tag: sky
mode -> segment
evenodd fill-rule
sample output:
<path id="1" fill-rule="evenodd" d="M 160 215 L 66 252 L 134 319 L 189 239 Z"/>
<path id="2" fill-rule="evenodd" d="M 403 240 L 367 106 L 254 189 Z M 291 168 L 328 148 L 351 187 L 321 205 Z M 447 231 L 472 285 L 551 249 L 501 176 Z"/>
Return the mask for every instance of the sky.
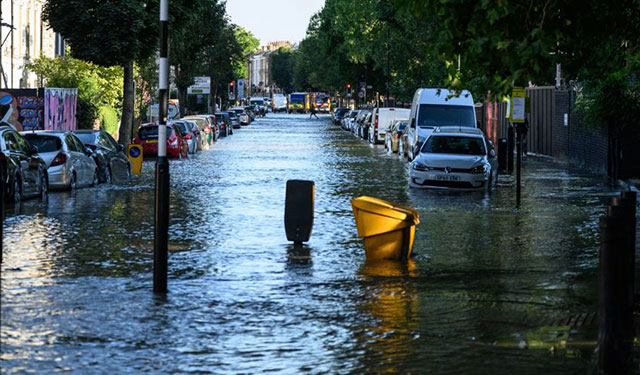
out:
<path id="1" fill-rule="evenodd" d="M 262 45 L 274 41 L 288 40 L 293 43 L 298 43 L 304 38 L 311 16 L 322 8 L 325 0 L 227 0 L 227 11 L 232 22 L 250 31 L 259 39 Z"/>

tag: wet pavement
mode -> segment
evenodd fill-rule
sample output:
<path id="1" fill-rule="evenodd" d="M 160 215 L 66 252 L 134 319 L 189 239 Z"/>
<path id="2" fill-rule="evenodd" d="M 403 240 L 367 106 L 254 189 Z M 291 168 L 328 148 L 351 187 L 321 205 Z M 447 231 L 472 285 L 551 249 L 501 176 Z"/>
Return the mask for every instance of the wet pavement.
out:
<path id="1" fill-rule="evenodd" d="M 528 158 L 524 172 L 523 209 L 515 210 L 515 188 L 509 178 L 503 176 L 495 192 L 455 193 L 409 189 L 407 164 L 331 124 L 327 116 L 313 121 L 304 116 L 270 114 L 189 160 L 171 162 L 170 293 L 164 298 L 152 294 L 153 190 L 154 163 L 146 162 L 143 175 L 125 186 L 102 186 L 70 193 L 53 193 L 46 205 L 32 200 L 10 211 L 6 220 L 2 270 L 1 368 L 3 374 L 36 373 L 100 374 L 104 373 L 239 374 L 275 373 L 279 374 L 542 373 L 584 373 L 593 368 L 594 327 L 567 328 L 556 323 L 578 314 L 595 311 L 597 302 L 598 220 L 612 191 L 607 188 L 603 177 L 565 168 L 548 160 Z M 365 262 L 363 244 L 357 237 L 349 200 L 360 195 L 370 195 L 412 206 L 422 213 L 414 250 L 416 255 L 408 262 Z M 287 179 L 308 179 L 316 182 L 315 221 L 311 240 L 306 251 L 293 250 L 286 240 L 283 224 L 285 186 Z"/>

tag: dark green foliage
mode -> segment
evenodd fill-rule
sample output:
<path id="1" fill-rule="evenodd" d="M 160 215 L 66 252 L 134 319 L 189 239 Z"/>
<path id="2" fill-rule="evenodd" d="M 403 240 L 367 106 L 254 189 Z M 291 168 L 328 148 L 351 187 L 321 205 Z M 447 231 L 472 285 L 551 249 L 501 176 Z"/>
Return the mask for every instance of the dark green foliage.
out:
<path id="1" fill-rule="evenodd" d="M 125 65 L 129 61 L 152 54 L 156 51 L 158 30 L 158 14 L 157 1 L 127 0 L 47 0 L 43 9 L 43 19 L 50 25 L 52 29 L 61 34 L 71 47 L 75 57 L 84 60 L 103 66 Z"/>

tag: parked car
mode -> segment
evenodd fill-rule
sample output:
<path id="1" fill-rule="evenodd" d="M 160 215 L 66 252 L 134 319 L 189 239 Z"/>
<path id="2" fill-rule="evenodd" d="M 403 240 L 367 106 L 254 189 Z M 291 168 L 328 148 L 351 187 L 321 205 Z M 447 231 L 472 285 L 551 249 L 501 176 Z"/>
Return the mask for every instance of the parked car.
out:
<path id="1" fill-rule="evenodd" d="M 190 154 L 195 154 L 198 149 L 198 144 L 199 140 L 192 131 L 192 126 L 190 122 L 186 121 L 175 120 L 170 122 L 174 127 L 180 134 L 180 135 L 184 140 L 187 144 L 188 152 Z"/>
<path id="2" fill-rule="evenodd" d="M 10 126 L 0 126 L 0 146 L 2 154 L 0 157 L 4 158 L 6 162 L 6 198 L 17 203 L 27 198 L 36 197 L 46 200 L 48 196 L 48 179 L 47 166 L 43 159 L 39 155 L 37 147 L 31 146 L 28 141 Z"/>
<path id="3" fill-rule="evenodd" d="M 186 116 L 180 120 L 186 120 L 190 121 L 195 122 L 197 126 L 200 131 L 202 136 L 200 140 L 201 142 L 201 149 L 205 150 L 209 149 L 209 147 L 216 139 L 214 131 L 211 127 L 209 122 L 206 118 L 199 116 Z"/>
<path id="4" fill-rule="evenodd" d="M 124 146 L 119 144 L 106 132 L 102 130 L 77 130 L 73 132 L 85 145 L 93 151 L 93 157 L 98 167 L 99 175 L 99 181 L 102 183 L 111 183 L 115 181 L 119 182 L 129 180 L 131 169 L 130 163 L 124 151 Z"/>
<path id="5" fill-rule="evenodd" d="M 409 137 L 409 142 L 410 146 L 407 151 L 411 161 L 415 157 L 418 150 L 418 145 L 421 139 L 426 139 L 436 127 L 445 126 L 454 126 L 476 128 L 477 126 L 474 102 L 471 93 L 466 90 L 461 91 L 457 97 L 454 92 L 444 89 L 429 89 L 421 88 L 416 90 L 412 103 L 409 119 L 410 132 Z"/>
<path id="6" fill-rule="evenodd" d="M 241 125 L 238 117 L 236 112 L 231 110 L 230 110 L 226 112 L 228 114 L 230 123 L 231 123 L 233 129 L 237 129 L 241 127 Z"/>
<path id="7" fill-rule="evenodd" d="M 142 125 L 138 130 L 138 134 L 132 143 L 142 145 L 144 156 L 148 156 L 157 157 L 158 149 L 158 123 L 148 123 Z M 174 158 L 188 158 L 188 148 L 187 144 L 175 130 L 173 125 L 167 125 L 167 156 Z"/>
<path id="8" fill-rule="evenodd" d="M 40 157 L 45 163 L 47 167 L 48 183 L 49 189 L 72 190 L 79 188 L 93 186 L 99 184 L 99 170 L 93 158 L 93 152 L 85 146 L 83 142 L 71 132 L 63 131 L 38 131 L 34 132 L 22 132 L 24 138 L 28 141 L 31 146 L 36 148 Z"/>
<path id="9" fill-rule="evenodd" d="M 221 130 L 221 135 L 224 136 L 228 136 L 233 134 L 233 129 L 231 125 L 230 124 L 230 120 L 228 116 L 229 115 L 222 112 L 218 112 L 216 113 L 215 114 L 216 120 Z"/>
<path id="10" fill-rule="evenodd" d="M 408 120 L 410 113 L 410 109 L 400 108 L 376 108 L 373 110 L 372 119 L 369 127 L 368 136 L 369 143 L 384 143 L 387 129 L 396 121 L 401 120 Z"/>
<path id="11" fill-rule="evenodd" d="M 426 140 L 419 153 L 411 165 L 410 172 L 411 186 L 417 187 L 465 189 L 473 189 L 492 188 L 497 183 L 497 162 L 492 145 L 486 139 L 482 131 L 474 128 L 453 126 L 436 128 Z"/>
<path id="12" fill-rule="evenodd" d="M 345 116 L 344 116 L 341 122 L 341 127 L 345 130 L 346 130 L 350 131 L 352 127 L 352 123 L 355 119 L 357 116 L 359 112 L 358 110 L 352 110 Z"/>
<path id="13" fill-rule="evenodd" d="M 339 125 L 340 125 L 343 118 L 348 114 L 350 110 L 347 108 L 341 107 L 336 109 L 336 110 L 332 112 L 332 120 L 334 124 Z"/>
<path id="14" fill-rule="evenodd" d="M 400 157 L 405 158 L 407 158 L 407 152 L 409 141 L 409 133 L 410 127 L 406 126 L 402 132 L 400 139 L 398 152 Z"/>
<path id="15" fill-rule="evenodd" d="M 401 141 L 401 137 L 405 128 L 407 127 L 408 123 L 407 121 L 396 121 L 386 130 L 385 143 L 385 148 L 393 153 L 395 153 L 399 151 Z"/>
<path id="16" fill-rule="evenodd" d="M 233 108 L 229 111 L 231 111 L 235 112 L 241 125 L 245 125 L 245 126 L 250 124 L 250 119 L 248 115 L 243 108 Z"/>

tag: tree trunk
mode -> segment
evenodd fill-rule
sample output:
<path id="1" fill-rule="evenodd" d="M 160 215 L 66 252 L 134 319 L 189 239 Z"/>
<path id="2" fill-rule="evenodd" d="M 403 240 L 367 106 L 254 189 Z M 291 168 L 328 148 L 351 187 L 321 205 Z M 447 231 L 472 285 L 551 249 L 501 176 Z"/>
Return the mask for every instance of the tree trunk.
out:
<path id="1" fill-rule="evenodd" d="M 179 109 L 180 107 L 180 117 L 184 117 L 186 115 L 187 111 L 187 88 L 185 87 L 178 87 Z"/>
<path id="2" fill-rule="evenodd" d="M 127 64 L 123 66 L 124 70 L 124 79 L 123 102 L 121 122 L 119 132 L 119 143 L 127 147 L 131 142 L 131 135 L 135 101 L 133 85 L 133 60 L 130 60 Z"/>

